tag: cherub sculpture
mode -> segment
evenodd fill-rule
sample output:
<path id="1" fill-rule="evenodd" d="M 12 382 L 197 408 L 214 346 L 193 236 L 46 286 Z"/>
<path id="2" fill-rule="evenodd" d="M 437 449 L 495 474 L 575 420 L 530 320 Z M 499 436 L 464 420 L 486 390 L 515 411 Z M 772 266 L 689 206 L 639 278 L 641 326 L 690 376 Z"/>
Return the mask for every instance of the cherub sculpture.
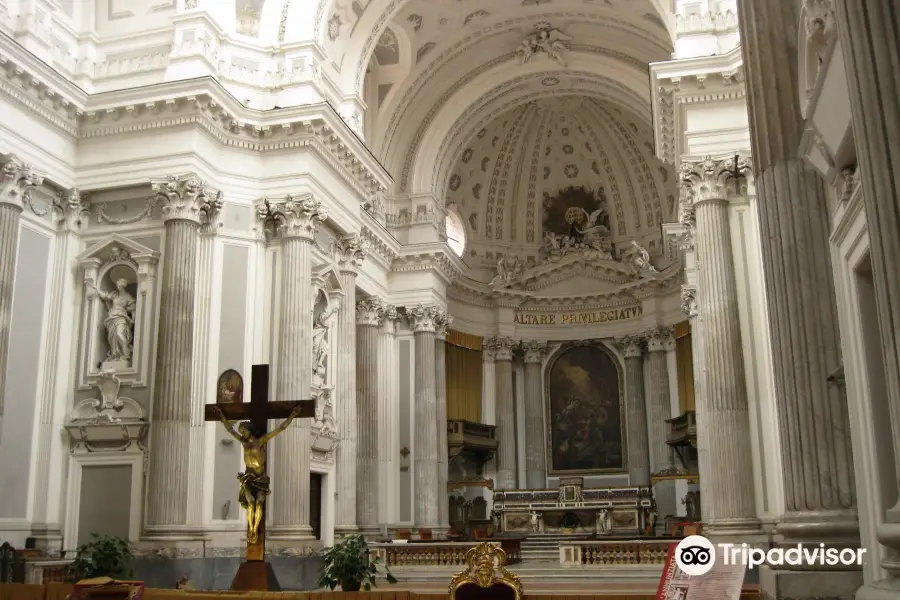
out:
<path id="1" fill-rule="evenodd" d="M 520 44 L 517 53 L 520 57 L 522 64 L 526 64 L 537 52 L 543 52 L 562 66 L 566 66 L 563 53 L 569 49 L 565 43 L 573 39 L 554 28 L 549 23 L 541 22 L 535 25 L 535 32 L 526 37 Z"/>

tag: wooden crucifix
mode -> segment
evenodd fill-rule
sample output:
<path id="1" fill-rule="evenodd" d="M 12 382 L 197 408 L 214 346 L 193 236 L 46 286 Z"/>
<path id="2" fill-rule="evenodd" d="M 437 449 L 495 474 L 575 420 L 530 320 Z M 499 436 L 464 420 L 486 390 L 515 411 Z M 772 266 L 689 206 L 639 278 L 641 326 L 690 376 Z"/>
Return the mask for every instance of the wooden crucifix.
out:
<path id="1" fill-rule="evenodd" d="M 268 401 L 269 385 L 269 365 L 253 365 L 250 402 L 242 402 L 242 383 L 236 371 L 223 373 L 217 386 L 217 403 L 205 405 L 205 421 L 222 421 L 230 434 L 242 445 L 245 471 L 238 475 L 240 490 L 239 500 L 247 513 L 247 543 L 246 560 L 239 569 L 232 583 L 231 589 L 245 591 L 281 591 L 270 564 L 265 562 L 265 547 L 266 497 L 271 493 L 267 471 L 267 443 L 288 427 L 295 418 L 313 418 L 315 413 L 315 400 Z M 267 422 L 271 419 L 285 419 L 273 432 L 267 432 Z M 235 421 L 241 421 L 235 431 Z"/>

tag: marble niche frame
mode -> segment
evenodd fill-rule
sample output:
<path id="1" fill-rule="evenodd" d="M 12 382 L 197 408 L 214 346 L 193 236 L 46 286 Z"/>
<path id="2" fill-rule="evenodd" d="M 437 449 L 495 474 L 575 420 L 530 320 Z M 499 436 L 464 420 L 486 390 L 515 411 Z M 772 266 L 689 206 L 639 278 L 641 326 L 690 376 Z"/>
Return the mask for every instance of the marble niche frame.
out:
<path id="1" fill-rule="evenodd" d="M 99 285 L 111 270 L 118 266 L 125 266 L 135 271 L 137 287 L 132 362 L 129 368 L 115 371 L 116 375 L 121 382 L 131 387 L 147 387 L 150 381 L 152 358 L 151 345 L 154 338 L 155 305 L 157 294 L 157 270 L 160 253 L 118 234 L 110 234 L 96 242 L 76 257 L 77 270 L 81 273 L 81 320 L 78 343 L 79 357 L 77 389 L 82 391 L 91 389 L 97 385 L 101 369 L 96 363 L 99 344 L 98 333 L 103 326 L 102 319 L 103 301 L 93 293 L 87 284 Z M 117 247 L 127 252 L 127 257 L 111 260 L 109 256 L 113 247 Z"/>
<path id="2" fill-rule="evenodd" d="M 328 477 L 333 476 L 334 456 L 340 437 L 336 422 L 331 427 L 322 420 L 314 419 L 310 425 L 311 457 L 311 465 L 318 465 L 314 471 Z M 313 320 L 317 317 L 316 308 L 322 297 L 330 304 L 339 306 L 345 292 L 335 267 L 329 263 L 312 269 L 311 290 L 313 297 Z M 331 409 L 332 420 L 335 415 L 334 382 L 336 375 L 332 358 L 338 350 L 336 331 L 337 327 L 336 318 L 340 310 L 340 307 L 331 317 L 332 322 L 328 335 L 328 357 L 324 386 L 319 387 L 314 384 L 310 391 L 310 397 L 317 402 L 317 411 Z M 320 402 L 326 405 L 320 407 Z"/>

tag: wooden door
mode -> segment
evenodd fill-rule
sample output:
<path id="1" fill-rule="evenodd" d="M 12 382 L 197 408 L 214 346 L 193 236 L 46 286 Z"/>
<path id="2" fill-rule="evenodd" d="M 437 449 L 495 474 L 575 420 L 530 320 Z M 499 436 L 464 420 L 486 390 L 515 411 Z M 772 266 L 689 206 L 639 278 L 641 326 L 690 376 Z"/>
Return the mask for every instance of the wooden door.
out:
<path id="1" fill-rule="evenodd" d="M 310 496 L 309 500 L 310 514 L 310 522 L 315 539 L 320 540 L 321 536 L 322 504 L 322 475 L 319 473 L 310 473 Z"/>

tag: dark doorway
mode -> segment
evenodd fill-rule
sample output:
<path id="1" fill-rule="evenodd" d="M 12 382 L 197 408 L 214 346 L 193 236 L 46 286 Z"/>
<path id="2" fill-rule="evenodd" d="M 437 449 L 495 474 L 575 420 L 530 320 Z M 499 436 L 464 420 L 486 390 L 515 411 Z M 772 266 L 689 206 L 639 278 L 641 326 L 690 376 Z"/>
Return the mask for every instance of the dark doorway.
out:
<path id="1" fill-rule="evenodd" d="M 309 500 L 310 516 L 310 522 L 315 539 L 320 540 L 321 536 L 322 497 L 322 475 L 319 473 L 310 473 L 310 496 Z"/>

